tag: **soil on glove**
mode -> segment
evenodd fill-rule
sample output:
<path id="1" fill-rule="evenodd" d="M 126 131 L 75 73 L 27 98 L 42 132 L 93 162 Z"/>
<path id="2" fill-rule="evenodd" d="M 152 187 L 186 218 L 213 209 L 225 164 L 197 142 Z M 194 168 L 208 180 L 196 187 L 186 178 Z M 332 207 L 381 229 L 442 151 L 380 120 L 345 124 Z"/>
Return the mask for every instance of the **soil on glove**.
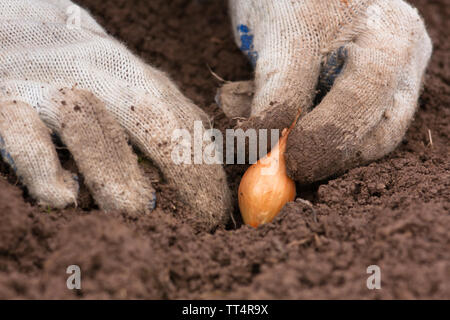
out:
<path id="1" fill-rule="evenodd" d="M 5 163 L 0 162 L 0 298 L 247 298 L 251 299 L 346 298 L 382 299 L 401 298 L 450 298 L 450 175 L 449 167 L 450 43 L 447 36 L 450 25 L 450 9 L 447 0 L 413 0 L 425 19 L 434 44 L 434 51 L 418 113 L 403 142 L 393 154 L 367 166 L 356 168 L 341 176 L 300 190 L 299 196 L 312 202 L 312 207 L 300 201 L 288 204 L 275 221 L 256 230 L 241 224 L 236 210 L 237 225 L 207 233 L 196 232 L 180 218 L 187 210 L 177 199 L 175 190 L 166 185 L 157 170 L 146 161 L 142 162 L 158 189 L 158 208 L 149 216 L 131 216 L 119 212 L 106 214 L 97 210 L 86 190 L 82 189 L 79 208 L 60 211 L 37 207 Z M 225 1 L 201 0 L 116 0 L 112 1 L 78 0 L 80 4 L 89 8 L 110 33 L 123 41 L 146 61 L 167 72 L 184 93 L 213 117 L 215 127 L 222 129 L 234 127 L 214 103 L 215 92 L 220 83 L 210 72 L 208 66 L 226 80 L 246 80 L 252 77 L 250 66 L 234 44 Z M 82 290 L 68 290 L 66 268 L 71 265 L 79 265 L 82 273 Z M 381 290 L 368 290 L 367 285 L 367 266 L 378 265 L 381 269 Z M 244 168 L 238 166 L 227 166 L 230 185 L 235 191 Z M 66 168 L 76 169 L 69 155 L 61 151 L 60 156 Z"/>

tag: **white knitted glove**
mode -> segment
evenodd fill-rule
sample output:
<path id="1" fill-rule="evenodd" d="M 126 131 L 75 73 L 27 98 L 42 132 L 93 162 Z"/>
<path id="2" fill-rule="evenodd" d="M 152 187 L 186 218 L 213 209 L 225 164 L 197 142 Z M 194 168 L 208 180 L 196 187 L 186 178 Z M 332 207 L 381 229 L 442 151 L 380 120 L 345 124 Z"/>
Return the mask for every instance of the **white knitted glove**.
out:
<path id="1" fill-rule="evenodd" d="M 255 67 L 255 81 L 226 84 L 219 92 L 218 100 L 227 115 L 233 117 L 251 117 L 240 126 L 248 128 L 284 129 L 293 121 L 298 109 L 302 108 L 303 116 L 289 137 L 286 154 L 288 174 L 300 183 L 308 183 L 340 173 L 347 169 L 379 158 L 392 151 L 402 139 L 415 112 L 425 70 L 432 51 L 431 41 L 417 10 L 401 0 L 229 0 L 231 16 L 237 44 L 248 56 Z"/>
<path id="2" fill-rule="evenodd" d="M 31 194 L 42 204 L 57 207 L 63 207 L 76 201 L 78 185 L 71 174 L 61 168 L 48 128 L 54 130 L 71 152 L 86 183 L 100 207 L 106 210 L 118 209 L 133 212 L 144 212 L 153 209 L 155 204 L 154 190 L 138 168 L 137 159 L 127 142 L 127 138 L 156 164 L 169 182 L 175 185 L 181 199 L 191 207 L 192 215 L 185 218 L 205 229 L 211 229 L 227 220 L 232 206 L 223 168 L 219 165 L 175 165 L 170 155 L 176 144 L 171 140 L 174 129 L 185 129 L 192 133 L 195 119 L 207 124 L 207 115 L 183 96 L 166 75 L 145 64 L 104 31 L 86 12 L 67 0 L 0 0 L 0 149 L 2 155 L 16 170 Z"/>

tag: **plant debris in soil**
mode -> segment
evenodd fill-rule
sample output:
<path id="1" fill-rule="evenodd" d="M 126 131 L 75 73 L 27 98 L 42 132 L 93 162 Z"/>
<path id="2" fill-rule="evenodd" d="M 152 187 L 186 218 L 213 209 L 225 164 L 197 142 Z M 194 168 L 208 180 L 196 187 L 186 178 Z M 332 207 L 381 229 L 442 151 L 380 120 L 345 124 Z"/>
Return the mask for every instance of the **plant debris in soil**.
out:
<path id="1" fill-rule="evenodd" d="M 140 161 L 158 190 L 158 207 L 151 215 L 139 216 L 98 211 L 86 190 L 81 189 L 80 208 L 61 210 L 37 207 L 6 164 L 0 161 L 0 298 L 74 298 L 218 299 L 227 298 L 254 299 L 303 299 L 332 298 L 389 299 L 450 298 L 450 182 L 449 165 L 450 45 L 447 35 L 450 25 L 450 8 L 445 0 L 415 0 L 411 3 L 417 6 L 424 17 L 434 44 L 434 51 L 417 115 L 402 144 L 392 154 L 372 164 L 354 169 L 339 177 L 299 190 L 299 196 L 312 202 L 298 201 L 288 204 L 274 222 L 257 229 L 238 224 L 210 233 L 196 232 L 180 218 L 188 209 L 177 200 L 176 191 L 165 183 L 158 171 L 147 160 Z M 114 0 L 110 1 L 78 0 L 79 4 L 88 8 L 106 29 L 149 63 L 167 72 L 187 96 L 206 111 L 214 120 L 214 126 L 223 130 L 234 126 L 214 104 L 214 96 L 219 83 L 208 68 L 225 79 L 233 81 L 251 79 L 252 73 L 249 64 L 234 44 L 225 1 L 199 0 Z M 73 264 L 81 266 L 83 290 L 68 290 L 66 268 Z M 366 283 L 370 264 L 381 267 L 381 290 L 368 290 Z M 236 191 L 245 166 L 226 166 L 230 187 Z M 76 168 L 68 153 L 59 151 L 65 168 Z"/>

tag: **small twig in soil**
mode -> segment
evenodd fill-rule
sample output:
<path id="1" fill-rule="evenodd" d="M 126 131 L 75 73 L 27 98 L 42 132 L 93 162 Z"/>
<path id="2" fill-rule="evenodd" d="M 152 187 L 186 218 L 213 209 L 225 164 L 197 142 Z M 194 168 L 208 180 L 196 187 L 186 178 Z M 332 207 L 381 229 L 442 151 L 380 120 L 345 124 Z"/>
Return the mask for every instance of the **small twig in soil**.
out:
<path id="1" fill-rule="evenodd" d="M 288 244 L 287 243 L 287 247 L 297 246 L 298 245 L 302 245 L 312 241 L 312 237 L 308 237 L 300 240 L 297 240 L 293 241 Z"/>
<path id="2" fill-rule="evenodd" d="M 230 214 L 232 222 L 233 222 L 234 228 L 235 229 L 237 229 L 237 224 L 235 219 L 234 214 L 232 211 Z"/>
<path id="3" fill-rule="evenodd" d="M 228 81 L 219 76 L 218 74 L 213 71 L 209 65 L 208 63 L 207 66 L 210 72 L 213 76 L 214 77 L 219 81 L 225 83 L 230 83 L 230 81 Z"/>
<path id="4" fill-rule="evenodd" d="M 317 233 L 314 233 L 314 240 L 317 247 L 320 247 L 321 245 L 321 241 Z"/>
<path id="5" fill-rule="evenodd" d="M 433 147 L 433 141 L 431 133 L 431 131 L 432 130 L 428 129 L 428 134 L 429 142 L 428 146 Z"/>
<path id="6" fill-rule="evenodd" d="M 239 117 L 235 117 L 230 119 L 237 122 L 236 123 L 238 127 L 243 123 L 249 119 L 247 118 Z"/>
<path id="7" fill-rule="evenodd" d="M 314 222 L 317 223 L 318 223 L 317 214 L 311 202 L 307 200 L 301 198 L 297 198 L 296 201 L 304 204 L 310 207 L 312 211 L 313 219 Z"/>
<path id="8" fill-rule="evenodd" d="M 214 128 L 216 116 L 213 116 L 209 118 L 209 120 L 210 128 L 212 129 Z"/>

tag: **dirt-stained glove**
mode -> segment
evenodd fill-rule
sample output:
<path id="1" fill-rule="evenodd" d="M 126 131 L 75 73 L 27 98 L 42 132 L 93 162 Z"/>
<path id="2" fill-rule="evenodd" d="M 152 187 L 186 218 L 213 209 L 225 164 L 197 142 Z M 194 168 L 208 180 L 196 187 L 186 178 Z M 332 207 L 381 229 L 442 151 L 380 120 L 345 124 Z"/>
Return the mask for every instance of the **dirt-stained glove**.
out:
<path id="1" fill-rule="evenodd" d="M 1 0 L 0 5 L 0 148 L 3 158 L 13 166 L 33 197 L 39 200 L 40 204 L 56 207 L 64 207 L 76 201 L 78 184 L 72 174 L 62 169 L 52 142 L 49 128 L 58 135 L 71 152 L 84 179 L 99 206 L 106 210 L 123 210 L 131 212 L 151 211 L 155 205 L 155 194 L 150 182 L 144 178 L 128 140 L 148 156 L 161 170 L 165 178 L 178 189 L 180 198 L 191 207 L 192 215 L 187 219 L 205 229 L 210 229 L 227 221 L 232 205 L 224 171 L 221 165 L 187 164 L 176 165 L 170 155 L 177 144 L 171 140 L 174 129 L 184 129 L 192 133 L 196 119 L 203 122 L 204 128 L 209 124 L 206 114 L 184 97 L 166 75 L 144 63 L 104 31 L 86 12 L 67 0 Z"/>
<path id="2" fill-rule="evenodd" d="M 223 86 L 218 94 L 218 102 L 229 117 L 251 117 L 240 126 L 247 128 L 284 129 L 293 121 L 298 109 L 302 108 L 303 116 L 289 137 L 286 156 L 288 174 L 297 181 L 305 184 L 341 173 L 347 169 L 379 158 L 392 151 L 402 139 L 415 112 L 425 70 L 432 51 L 432 44 L 417 10 L 401 0 L 230 0 L 229 4 L 236 41 L 255 66 L 255 80 L 250 82 L 229 83 Z"/>

